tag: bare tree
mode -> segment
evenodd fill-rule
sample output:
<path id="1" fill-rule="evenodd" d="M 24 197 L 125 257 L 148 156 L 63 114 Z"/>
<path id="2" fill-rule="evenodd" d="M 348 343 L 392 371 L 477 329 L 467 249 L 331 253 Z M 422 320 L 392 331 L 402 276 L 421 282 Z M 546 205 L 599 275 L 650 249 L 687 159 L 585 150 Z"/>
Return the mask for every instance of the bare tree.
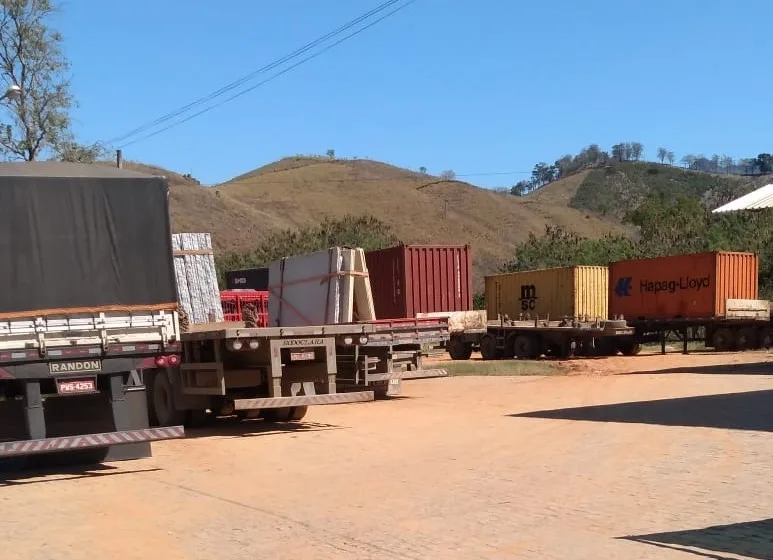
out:
<path id="1" fill-rule="evenodd" d="M 0 128 L 0 152 L 8 159 L 32 161 L 47 153 L 59 153 L 63 146 L 71 142 L 69 111 L 74 104 L 69 88 L 69 64 L 61 48 L 62 36 L 46 24 L 46 20 L 58 10 L 50 0 L 0 0 L 0 72 L 8 83 L 22 87 L 21 96 L 8 105 L 9 118 L 5 119 Z"/>
<path id="2" fill-rule="evenodd" d="M 667 149 L 663 147 L 659 147 L 657 151 L 657 156 L 660 161 L 661 164 L 663 164 L 667 157 L 668 151 Z"/>
<path id="3" fill-rule="evenodd" d="M 641 143 L 637 142 L 632 142 L 630 145 L 631 158 L 635 161 L 639 161 L 643 155 L 644 147 Z"/>
<path id="4" fill-rule="evenodd" d="M 453 180 L 457 177 L 454 171 L 449 169 L 444 171 L 440 174 L 440 178 L 444 179 L 445 180 Z"/>
<path id="5" fill-rule="evenodd" d="M 720 159 L 720 165 L 723 170 L 727 173 L 731 173 L 735 164 L 733 157 L 727 155 L 723 155 Z"/>
<path id="6" fill-rule="evenodd" d="M 666 158 L 669 163 L 669 165 L 673 165 L 675 161 L 675 153 L 672 151 L 668 151 L 666 155 Z"/>

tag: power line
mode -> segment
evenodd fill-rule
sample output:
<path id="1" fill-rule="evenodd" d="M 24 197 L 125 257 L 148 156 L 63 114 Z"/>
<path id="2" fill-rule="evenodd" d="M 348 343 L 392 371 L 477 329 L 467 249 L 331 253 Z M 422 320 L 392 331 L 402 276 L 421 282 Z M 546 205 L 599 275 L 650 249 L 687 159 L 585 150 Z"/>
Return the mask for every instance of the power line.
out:
<path id="1" fill-rule="evenodd" d="M 248 81 L 257 75 L 272 69 L 302 54 L 322 42 L 345 31 L 360 22 L 394 4 L 400 0 L 388 0 L 370 11 L 363 14 L 341 26 L 337 29 L 322 36 L 277 60 L 254 71 L 223 87 L 180 108 L 108 141 L 108 144 L 120 141 L 177 116 L 200 104 L 215 98 L 231 90 Z"/>
<path id="2" fill-rule="evenodd" d="M 400 0 L 389 0 L 373 9 L 299 49 L 259 69 L 224 87 L 181 108 L 114 139 L 110 143 L 129 138 L 143 131 L 163 123 L 193 108 L 216 98 L 236 88 L 260 74 L 273 69 L 305 53 L 321 43 L 342 33 L 376 14 L 386 10 Z M 154 136 L 181 124 L 237 98 L 271 81 L 306 62 L 311 60 L 364 31 L 405 8 L 417 0 L 409 0 L 375 20 L 322 49 L 262 81 L 244 90 L 202 110 L 152 133 L 123 144 L 122 148 Z"/>

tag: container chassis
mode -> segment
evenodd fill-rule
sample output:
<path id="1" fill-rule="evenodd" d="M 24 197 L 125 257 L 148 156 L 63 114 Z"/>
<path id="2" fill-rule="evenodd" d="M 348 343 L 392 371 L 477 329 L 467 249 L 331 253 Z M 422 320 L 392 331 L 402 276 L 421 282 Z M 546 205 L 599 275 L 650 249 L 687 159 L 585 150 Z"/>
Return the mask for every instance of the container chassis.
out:
<path id="1" fill-rule="evenodd" d="M 192 426 L 200 425 L 210 416 L 236 416 L 282 422 L 302 420 L 310 405 L 326 405 L 374 401 L 374 391 L 366 390 L 340 392 L 337 377 L 339 348 L 352 348 L 367 344 L 375 328 L 367 323 L 321 326 L 248 328 L 240 326 L 195 325 L 191 332 L 182 334 L 182 361 L 174 367 L 156 368 L 143 371 L 144 381 L 149 388 L 148 401 L 151 423 L 161 426 L 182 424 Z"/>
<path id="2" fill-rule="evenodd" d="M 426 354 L 426 348 L 444 345 L 449 341 L 449 328 L 447 320 L 435 318 L 407 318 L 370 321 L 373 331 L 366 344 L 357 344 L 353 346 L 342 346 L 337 349 L 339 378 L 345 390 L 353 391 L 365 389 L 373 390 L 376 398 L 400 395 L 402 380 L 434 378 L 448 376 L 447 371 L 443 369 L 423 369 L 423 358 Z"/>
<path id="3" fill-rule="evenodd" d="M 510 358 L 535 359 L 542 355 L 564 358 L 571 356 L 611 355 L 620 351 L 628 355 L 632 350 L 634 329 L 626 325 L 625 321 L 580 321 L 569 319 L 560 321 L 540 320 L 502 320 L 489 321 L 485 327 L 471 328 L 456 332 L 452 332 L 446 349 L 453 360 L 469 360 L 474 350 L 480 350 L 483 360 L 492 360 Z"/>

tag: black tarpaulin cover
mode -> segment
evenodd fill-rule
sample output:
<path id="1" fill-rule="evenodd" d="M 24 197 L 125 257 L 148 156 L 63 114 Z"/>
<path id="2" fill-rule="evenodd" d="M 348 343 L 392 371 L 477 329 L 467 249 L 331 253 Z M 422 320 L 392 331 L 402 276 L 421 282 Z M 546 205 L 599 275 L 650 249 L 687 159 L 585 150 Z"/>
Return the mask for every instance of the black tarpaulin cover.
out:
<path id="1" fill-rule="evenodd" d="M 0 163 L 0 316 L 8 317 L 28 315 L 33 311 L 52 312 L 63 310 L 75 312 L 140 308 L 151 309 L 174 308 L 177 301 L 172 252 L 167 182 L 165 178 L 99 165 L 46 162 Z"/>

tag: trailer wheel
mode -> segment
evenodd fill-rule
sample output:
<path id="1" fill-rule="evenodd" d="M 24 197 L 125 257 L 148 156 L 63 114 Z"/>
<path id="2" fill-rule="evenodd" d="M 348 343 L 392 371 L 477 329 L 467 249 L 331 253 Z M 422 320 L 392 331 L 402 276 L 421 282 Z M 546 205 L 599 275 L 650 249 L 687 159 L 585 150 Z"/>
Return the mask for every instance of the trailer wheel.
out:
<path id="1" fill-rule="evenodd" d="M 494 360 L 498 359 L 500 353 L 496 346 L 496 341 L 494 337 L 489 335 L 482 336 L 480 343 L 480 350 L 483 360 Z"/>
<path id="2" fill-rule="evenodd" d="M 464 342 L 462 338 L 458 336 L 454 336 L 449 339 L 447 350 L 452 360 L 468 360 L 472 354 L 472 344 Z"/>
<path id="3" fill-rule="evenodd" d="M 270 422 L 282 422 L 299 421 L 305 416 L 308 410 L 308 406 L 298 406 L 294 407 L 288 407 L 268 409 L 263 410 L 262 415 L 264 420 Z"/>
<path id="4" fill-rule="evenodd" d="M 534 337 L 529 335 L 522 334 L 515 337 L 513 344 L 514 355 L 519 358 L 526 359 L 533 359 L 539 356 L 538 340 Z"/>
<path id="5" fill-rule="evenodd" d="M 639 354 L 641 350 L 640 344 L 635 340 L 626 340 L 618 343 L 618 348 L 624 356 L 633 356 Z"/>
<path id="6" fill-rule="evenodd" d="M 767 328 L 767 327 L 760 330 L 758 339 L 760 347 L 767 350 L 773 347 L 773 329 Z"/>
<path id="7" fill-rule="evenodd" d="M 757 334 L 754 328 L 748 327 L 746 328 L 742 328 L 737 331 L 735 338 L 735 347 L 740 350 L 752 349 L 757 346 Z"/>
<path id="8" fill-rule="evenodd" d="M 292 407 L 290 417 L 290 421 L 298 421 L 303 419 L 306 415 L 308 411 L 308 406 L 295 406 L 297 407 Z"/>
<path id="9" fill-rule="evenodd" d="M 734 336 L 731 330 L 726 328 L 720 328 L 715 331 L 712 336 L 712 344 L 716 351 L 727 351 L 732 348 Z"/>
<path id="10" fill-rule="evenodd" d="M 162 370 L 157 372 L 154 377 L 152 391 L 152 402 L 154 411 L 154 415 L 158 422 L 158 426 L 170 426 L 183 424 L 186 416 L 185 411 L 175 409 L 173 387 L 168 377 L 166 372 Z"/>

